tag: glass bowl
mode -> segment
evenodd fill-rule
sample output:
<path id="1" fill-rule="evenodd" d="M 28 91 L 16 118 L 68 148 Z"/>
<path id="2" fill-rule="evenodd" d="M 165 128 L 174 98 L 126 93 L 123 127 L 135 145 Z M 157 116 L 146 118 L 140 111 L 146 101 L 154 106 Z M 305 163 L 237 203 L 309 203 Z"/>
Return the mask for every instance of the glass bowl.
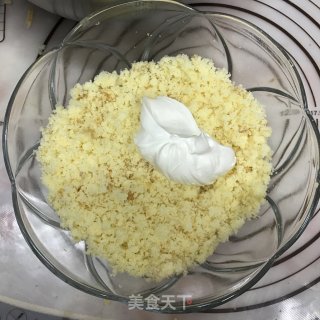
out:
<path id="1" fill-rule="evenodd" d="M 219 305 L 239 295 L 255 284 L 267 271 L 276 259 L 296 241 L 312 217 L 319 198 L 319 134 L 313 118 L 309 115 L 304 89 L 299 75 L 292 60 L 286 51 L 268 35 L 254 25 L 236 17 L 219 13 L 201 13 L 181 4 L 170 1 L 133 1 L 102 10 L 83 19 L 67 36 L 59 47 L 49 52 L 31 66 L 19 82 L 12 96 L 6 113 L 3 137 L 3 145 L 6 168 L 12 184 L 12 197 L 17 220 L 25 239 L 39 259 L 55 274 L 69 284 L 95 296 L 129 303 L 129 307 L 164 312 L 185 312 L 198 311 Z M 40 179 L 40 168 L 35 156 L 41 136 L 40 128 L 45 126 L 57 103 L 65 105 L 69 98 L 69 90 L 78 82 L 82 83 L 91 79 L 102 70 L 111 71 L 129 68 L 132 62 L 142 60 L 158 60 L 165 55 L 176 55 L 181 53 L 191 55 L 195 54 L 212 59 L 217 67 L 227 69 L 233 81 L 249 90 L 265 106 L 269 125 L 273 132 L 269 142 L 273 152 L 272 160 L 273 170 L 265 204 L 261 208 L 258 218 L 247 222 L 228 242 L 221 244 L 205 263 L 194 268 L 185 276 L 175 276 L 159 283 L 155 283 L 123 273 L 114 275 L 107 261 L 86 254 L 85 242 L 74 243 L 68 230 L 61 229 L 59 218 L 47 202 L 46 190 Z"/>

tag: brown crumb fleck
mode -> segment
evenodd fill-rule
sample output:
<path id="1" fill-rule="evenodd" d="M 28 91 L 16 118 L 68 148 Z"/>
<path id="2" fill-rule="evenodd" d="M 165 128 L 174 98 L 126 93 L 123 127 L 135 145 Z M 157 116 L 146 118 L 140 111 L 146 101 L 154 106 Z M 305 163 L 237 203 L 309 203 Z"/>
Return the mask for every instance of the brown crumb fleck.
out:
<path id="1" fill-rule="evenodd" d="M 135 194 L 133 192 L 129 191 L 127 196 L 127 200 L 130 201 L 134 200 L 135 196 Z"/>

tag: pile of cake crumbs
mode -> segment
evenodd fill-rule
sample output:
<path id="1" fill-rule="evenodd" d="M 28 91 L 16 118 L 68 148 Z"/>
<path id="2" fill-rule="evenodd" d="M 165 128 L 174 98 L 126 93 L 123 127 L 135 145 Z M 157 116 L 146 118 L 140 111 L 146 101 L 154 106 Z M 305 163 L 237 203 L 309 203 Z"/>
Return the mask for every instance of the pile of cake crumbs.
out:
<path id="1" fill-rule="evenodd" d="M 89 253 L 106 259 L 116 272 L 126 272 L 134 276 L 141 276 L 158 281 L 170 276 L 183 273 L 197 264 L 202 263 L 211 255 L 219 243 L 225 241 L 243 225 L 246 220 L 256 216 L 265 197 L 271 169 L 271 153 L 267 140 L 271 133 L 267 123 L 264 109 L 250 93 L 232 83 L 226 71 L 216 69 L 211 60 L 195 56 L 179 55 L 175 57 L 164 57 L 158 62 L 134 62 L 131 69 L 113 73 L 103 72 L 96 76 L 94 81 L 76 85 L 71 91 L 71 98 L 67 107 L 58 106 L 50 117 L 47 127 L 42 130 L 42 139 L 37 154 L 42 170 L 42 180 L 49 193 L 49 201 L 60 217 L 64 228 L 69 229 L 74 239 L 86 241 Z M 168 96 L 185 104 L 191 111 L 199 127 L 223 145 L 231 146 L 236 154 L 237 162 L 234 168 L 210 186 L 182 185 L 169 180 L 142 158 L 133 140 L 139 129 L 141 100 L 143 96 L 154 98 L 158 96 Z"/>

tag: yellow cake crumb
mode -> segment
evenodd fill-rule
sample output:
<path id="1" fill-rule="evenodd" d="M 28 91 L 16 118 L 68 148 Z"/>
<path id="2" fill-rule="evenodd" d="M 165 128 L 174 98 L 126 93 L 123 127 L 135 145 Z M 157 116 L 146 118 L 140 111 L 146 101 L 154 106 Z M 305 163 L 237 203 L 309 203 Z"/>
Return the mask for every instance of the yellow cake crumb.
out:
<path id="1" fill-rule="evenodd" d="M 64 228 L 70 229 L 75 240 L 85 240 L 91 254 L 107 259 L 114 270 L 157 280 L 185 272 L 196 264 L 204 262 L 220 242 L 225 241 L 250 218 L 256 215 L 265 196 L 271 170 L 271 152 L 266 140 L 272 133 L 267 123 L 264 109 L 249 92 L 231 82 L 226 71 L 216 69 L 211 60 L 195 56 L 179 55 L 175 57 L 164 57 L 158 62 L 136 62 L 130 70 L 123 70 L 120 74 L 103 72 L 96 76 L 94 81 L 76 85 L 71 91 L 71 98 L 67 107 L 58 106 L 50 117 L 47 127 L 43 129 L 41 143 L 37 153 L 37 158 L 41 164 L 43 182 L 49 192 L 49 201 L 60 217 Z M 230 146 L 235 150 L 237 162 L 234 168 L 210 186 L 182 185 L 169 180 L 142 158 L 133 140 L 139 129 L 141 100 L 143 96 L 154 98 L 158 96 L 168 96 L 185 104 L 191 111 L 199 127 L 223 145 Z"/>

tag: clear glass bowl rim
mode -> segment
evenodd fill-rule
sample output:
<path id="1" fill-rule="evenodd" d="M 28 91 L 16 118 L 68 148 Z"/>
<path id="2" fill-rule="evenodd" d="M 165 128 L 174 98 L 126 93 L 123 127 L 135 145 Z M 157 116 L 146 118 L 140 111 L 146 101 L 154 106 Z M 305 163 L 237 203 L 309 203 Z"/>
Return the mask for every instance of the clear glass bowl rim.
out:
<path id="1" fill-rule="evenodd" d="M 26 241 L 34 253 L 39 259 L 49 270 L 63 281 L 84 292 L 101 298 L 128 303 L 129 299 L 123 297 L 111 295 L 101 290 L 92 287 L 83 282 L 77 281 L 66 275 L 55 267 L 47 258 L 36 245 L 30 235 L 24 223 L 24 219 L 20 211 L 18 201 L 18 194 L 16 186 L 15 179 L 10 162 L 8 148 L 8 130 L 12 108 L 16 97 L 21 85 L 28 75 L 30 71 L 43 61 L 49 54 L 58 49 L 54 48 L 32 64 L 25 72 L 17 84 L 11 96 L 6 110 L 2 137 L 3 153 L 6 170 L 10 180 L 11 186 L 13 206 L 18 225 Z M 197 304 L 187 305 L 183 308 L 178 307 L 174 310 L 163 310 L 160 312 L 169 313 L 182 313 L 197 312 L 218 306 L 237 297 L 249 289 L 259 281 L 266 273 L 270 268 L 276 259 L 280 256 L 296 242 L 312 218 L 317 206 L 320 196 L 320 168 L 318 168 L 317 175 L 317 185 L 310 209 L 307 213 L 303 222 L 295 234 L 272 256 L 269 259 L 251 279 L 235 291 L 213 300 L 205 299 Z M 293 62 L 288 52 L 277 42 L 260 28 L 244 19 L 228 14 L 216 12 L 209 12 L 201 11 L 201 13 L 231 18 L 257 31 L 279 49 L 288 64 L 289 63 L 298 82 L 303 103 L 303 109 L 313 129 L 317 142 L 318 150 L 320 150 L 320 134 L 315 121 L 308 111 L 307 100 L 303 84 L 298 71 Z M 62 44 L 74 34 L 82 27 L 94 19 L 102 13 L 112 10 L 122 6 L 132 6 L 137 3 L 150 3 L 154 6 L 158 3 L 172 4 L 185 10 L 190 10 L 190 12 L 198 12 L 197 10 L 183 4 L 169 0 L 138 0 L 136 1 L 126 2 L 94 12 L 81 20 L 69 33 L 62 42 Z"/>

